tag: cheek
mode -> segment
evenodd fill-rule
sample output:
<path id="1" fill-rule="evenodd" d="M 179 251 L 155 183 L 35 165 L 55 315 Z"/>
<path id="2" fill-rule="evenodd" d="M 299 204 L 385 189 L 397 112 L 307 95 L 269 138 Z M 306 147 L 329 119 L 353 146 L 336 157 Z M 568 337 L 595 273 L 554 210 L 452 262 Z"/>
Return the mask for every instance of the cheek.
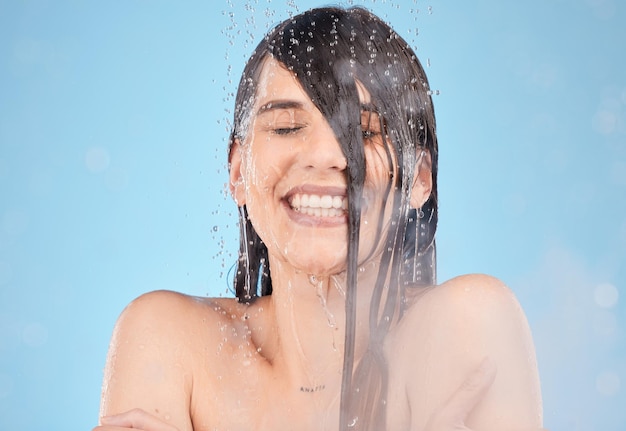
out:
<path id="1" fill-rule="evenodd" d="M 254 148 L 252 142 L 246 149 L 242 165 L 243 167 L 243 176 L 246 186 L 247 195 L 248 199 L 254 199 L 256 194 L 268 188 L 268 183 L 270 176 L 263 167 L 271 166 L 269 164 L 266 155 Z"/>
<path id="2" fill-rule="evenodd" d="M 268 225 L 268 220 L 269 214 L 275 212 L 278 198 L 276 190 L 278 184 L 283 176 L 280 167 L 282 163 L 279 157 L 278 157 L 270 151 L 265 151 L 269 148 L 258 143 L 259 142 L 250 141 L 245 149 L 242 160 L 242 175 L 245 186 L 245 196 L 248 213 L 257 231 L 265 231 Z"/>
<path id="3" fill-rule="evenodd" d="M 391 180 L 392 172 L 392 168 L 387 153 L 382 145 L 367 145 L 365 149 L 366 169 L 366 187 L 381 191 L 385 189 Z"/>
<path id="4" fill-rule="evenodd" d="M 391 190 L 394 167 L 395 162 L 390 160 L 387 152 L 382 145 L 369 145 L 365 147 L 366 165 L 366 177 L 364 195 L 366 210 L 363 214 L 362 218 L 361 227 L 364 231 L 366 237 L 370 236 L 374 237 L 379 228 L 382 228 L 384 233 L 388 228 L 389 218 L 392 212 L 393 199 L 392 197 L 393 191 Z M 382 206 L 386 197 L 386 206 Z M 369 247 L 375 246 L 370 243 Z"/>

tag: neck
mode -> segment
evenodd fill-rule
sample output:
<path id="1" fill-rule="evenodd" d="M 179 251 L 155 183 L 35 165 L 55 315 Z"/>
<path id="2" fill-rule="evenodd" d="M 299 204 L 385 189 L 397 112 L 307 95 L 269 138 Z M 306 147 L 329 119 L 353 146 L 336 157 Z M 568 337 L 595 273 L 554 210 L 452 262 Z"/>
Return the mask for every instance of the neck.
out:
<path id="1" fill-rule="evenodd" d="M 345 328 L 345 274 L 321 276 L 303 273 L 279 261 L 274 261 L 270 259 L 272 276 L 273 294 L 268 298 L 268 318 L 272 320 L 272 331 L 269 356 L 273 361 L 287 376 L 289 384 L 305 392 L 315 392 L 323 390 L 338 391 L 341 384 L 341 374 L 343 363 Z M 357 304 L 357 321 L 355 337 L 355 359 L 358 360 L 364 351 L 368 337 L 368 320 L 370 299 L 379 265 L 368 263 L 359 270 Z"/>

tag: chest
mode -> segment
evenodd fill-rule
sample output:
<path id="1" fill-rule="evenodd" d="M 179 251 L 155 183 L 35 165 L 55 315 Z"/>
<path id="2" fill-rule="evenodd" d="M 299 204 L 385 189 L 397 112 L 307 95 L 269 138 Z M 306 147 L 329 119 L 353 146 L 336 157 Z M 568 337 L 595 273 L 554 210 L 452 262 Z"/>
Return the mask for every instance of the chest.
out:
<path id="1" fill-rule="evenodd" d="M 232 360 L 213 370 L 220 374 L 204 373 L 206 381 L 198 381 L 194 385 L 192 408 L 193 408 L 194 431 L 216 431 L 220 430 L 237 431 L 276 431 L 297 429 L 303 431 L 334 431 L 338 429 L 340 409 L 340 380 L 315 387 L 305 387 L 291 384 L 284 371 L 267 363 L 252 360 L 244 362 Z M 391 372 L 388 390 L 388 401 L 386 405 L 388 430 L 398 431 L 407 430 L 410 419 L 410 412 L 404 389 L 400 381 Z"/>

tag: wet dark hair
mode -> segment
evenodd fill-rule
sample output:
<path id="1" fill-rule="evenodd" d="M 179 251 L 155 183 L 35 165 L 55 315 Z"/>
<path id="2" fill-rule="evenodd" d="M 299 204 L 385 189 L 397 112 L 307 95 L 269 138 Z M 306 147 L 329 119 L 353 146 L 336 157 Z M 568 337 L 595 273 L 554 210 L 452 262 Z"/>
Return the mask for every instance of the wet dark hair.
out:
<path id="1" fill-rule="evenodd" d="M 344 380 L 342 386 L 342 429 L 355 417 L 366 413 L 369 418 L 351 429 L 385 429 L 384 399 L 386 395 L 386 369 L 382 349 L 382 340 L 393 322 L 401 313 L 405 288 L 434 285 L 436 281 L 435 248 L 434 238 L 437 222 L 437 162 L 438 154 L 434 111 L 427 79 L 422 66 L 410 46 L 382 20 L 367 10 L 357 7 L 346 9 L 332 7 L 313 9 L 286 20 L 270 31 L 257 47 L 245 66 L 236 96 L 233 128 L 230 140 L 229 159 L 235 140 L 243 141 L 247 133 L 257 92 L 260 75 L 266 60 L 272 58 L 294 73 L 299 83 L 328 122 L 337 138 L 347 162 L 346 177 L 348 188 L 348 242 L 346 301 L 346 334 L 354 333 L 357 261 L 361 210 L 360 204 L 366 173 L 361 121 L 362 106 L 357 92 L 357 81 L 366 88 L 387 138 L 387 154 L 389 165 L 398 167 L 389 183 L 385 200 L 392 199 L 391 229 L 385 233 L 379 225 L 378 241 L 384 241 L 381 264 L 370 308 L 370 347 L 353 376 L 351 361 L 347 371 L 344 361 Z M 271 294 L 272 289 L 267 249 L 247 216 L 247 209 L 243 205 L 240 209 L 240 250 L 234 282 L 236 296 L 240 302 L 251 303 L 258 296 Z M 432 188 L 430 196 L 421 208 L 410 208 L 409 200 L 417 165 L 425 152 L 431 158 Z M 354 397 L 355 384 L 368 381 L 367 396 Z M 347 342 L 344 355 L 348 362 L 353 360 L 353 345 Z M 372 376 L 377 374 L 378 383 L 372 384 Z"/>

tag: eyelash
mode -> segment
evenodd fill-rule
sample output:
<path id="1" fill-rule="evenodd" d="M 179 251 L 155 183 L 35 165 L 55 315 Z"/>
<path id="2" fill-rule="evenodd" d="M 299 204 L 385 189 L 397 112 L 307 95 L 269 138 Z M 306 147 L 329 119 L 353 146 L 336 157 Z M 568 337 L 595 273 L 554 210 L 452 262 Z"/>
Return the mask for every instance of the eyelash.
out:
<path id="1" fill-rule="evenodd" d="M 272 133 L 276 135 L 282 136 L 294 134 L 301 130 L 304 127 L 300 126 L 296 126 L 298 127 L 284 127 L 272 129 Z"/>
<path id="2" fill-rule="evenodd" d="M 295 134 L 300 131 L 304 127 L 299 126 L 297 127 L 284 127 L 272 129 L 272 133 L 279 136 L 285 136 Z M 370 129 L 362 130 L 362 136 L 363 140 L 370 140 L 375 138 L 381 135 L 381 133 Z"/>
<path id="3" fill-rule="evenodd" d="M 370 111 L 369 116 L 366 113 L 362 114 L 361 124 L 362 128 L 362 137 L 364 141 L 378 140 L 383 134 L 380 128 L 385 126 L 378 125 L 379 119 L 378 115 Z"/>
<path id="4" fill-rule="evenodd" d="M 375 137 L 380 136 L 380 133 L 378 132 L 367 129 L 366 130 L 362 130 L 362 136 L 364 140 L 367 140 L 377 138 Z"/>

